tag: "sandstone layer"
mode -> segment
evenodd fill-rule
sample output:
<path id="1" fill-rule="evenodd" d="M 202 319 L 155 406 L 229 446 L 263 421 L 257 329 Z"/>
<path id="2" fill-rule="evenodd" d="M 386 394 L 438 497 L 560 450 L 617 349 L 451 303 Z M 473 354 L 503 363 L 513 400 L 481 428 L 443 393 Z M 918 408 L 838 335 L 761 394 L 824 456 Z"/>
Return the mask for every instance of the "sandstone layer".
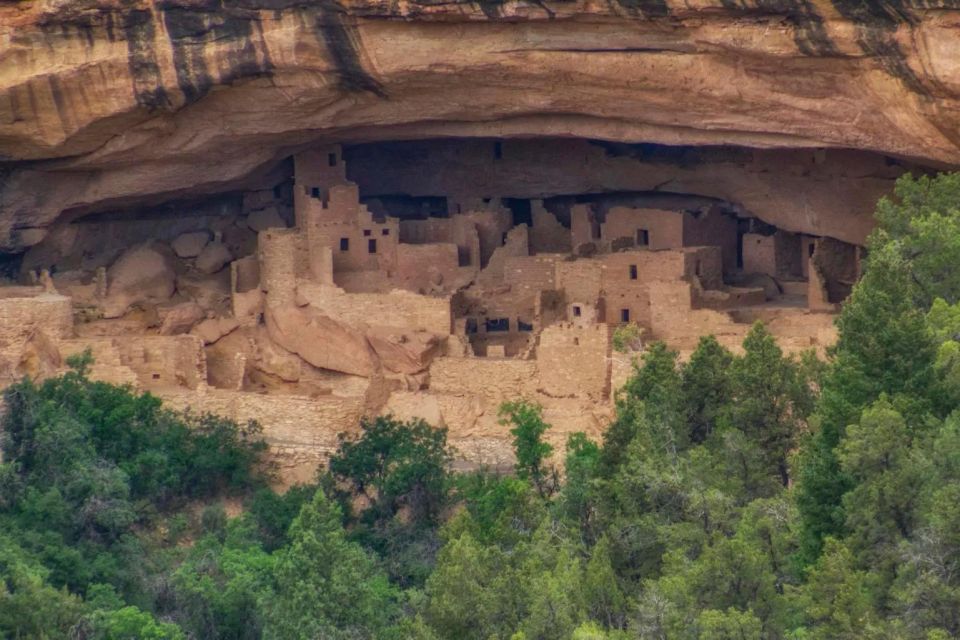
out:
<path id="1" fill-rule="evenodd" d="M 244 0 L 41 0 L 0 4 L 0 238 L 0 250 L 21 250 L 40 241 L 55 219 L 249 186 L 297 149 L 321 141 L 355 142 L 443 137 L 571 137 L 678 145 L 730 144 L 759 148 L 838 148 L 870 151 L 940 167 L 960 166 L 960 0 L 619 0 L 431 2 Z M 843 236 L 819 223 L 818 233 Z"/>

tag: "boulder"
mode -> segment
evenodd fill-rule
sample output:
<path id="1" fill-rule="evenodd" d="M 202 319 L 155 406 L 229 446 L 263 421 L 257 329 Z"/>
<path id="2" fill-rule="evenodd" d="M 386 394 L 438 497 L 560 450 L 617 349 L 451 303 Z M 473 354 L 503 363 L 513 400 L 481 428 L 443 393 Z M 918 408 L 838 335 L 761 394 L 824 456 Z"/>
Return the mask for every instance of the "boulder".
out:
<path id="1" fill-rule="evenodd" d="M 272 228 L 286 228 L 286 223 L 275 206 L 270 206 L 251 212 L 247 217 L 246 222 L 250 229 L 257 232 Z"/>
<path id="2" fill-rule="evenodd" d="M 160 324 L 159 335 L 175 335 L 189 332 L 192 327 L 205 318 L 205 312 L 201 306 L 195 302 L 191 301 L 173 305 L 157 307 L 156 311 Z"/>
<path id="3" fill-rule="evenodd" d="M 257 336 L 257 356 L 253 366 L 259 370 L 287 382 L 296 382 L 300 380 L 302 360 L 297 356 L 277 345 L 264 333 Z"/>
<path id="4" fill-rule="evenodd" d="M 115 318 L 124 315 L 131 305 L 138 303 L 151 303 L 156 304 L 168 301 L 175 291 L 175 274 L 172 254 L 166 246 L 156 243 L 148 243 L 131 248 L 124 253 L 107 269 L 107 297 L 103 304 L 103 315 L 107 318 Z"/>
<path id="5" fill-rule="evenodd" d="M 216 318 L 209 318 L 202 321 L 193 328 L 190 333 L 200 338 L 205 345 L 213 344 L 239 327 L 238 319 L 226 317 L 218 317 Z"/>
<path id="6" fill-rule="evenodd" d="M 215 242 L 208 243 L 196 258 L 195 263 L 195 268 L 202 273 L 207 274 L 212 274 L 218 272 L 234 259 L 229 249 L 221 242 Z"/>
<path id="7" fill-rule="evenodd" d="M 171 243 L 171 247 L 178 257 L 183 258 L 194 258 L 200 255 L 203 250 L 208 244 L 210 240 L 210 233 L 206 231 L 196 231 L 185 233 L 180 235 Z"/>
<path id="8" fill-rule="evenodd" d="M 225 269 L 217 273 L 208 275 L 192 270 L 187 271 L 178 275 L 176 283 L 177 292 L 195 301 L 205 309 L 213 309 L 221 313 L 226 312 L 230 305 L 230 271 Z"/>
<path id="9" fill-rule="evenodd" d="M 428 368 L 431 361 L 441 351 L 441 341 L 439 337 L 431 333 L 422 331 L 400 331 L 392 328 L 382 327 L 372 327 L 367 332 L 367 337 L 385 369 L 396 373 L 413 374 L 423 371 Z"/>
<path id="10" fill-rule="evenodd" d="M 360 376 L 369 377 L 380 369 L 377 357 L 364 334 L 329 317 L 310 307 L 297 307 L 293 305 L 268 307 L 265 313 L 266 326 L 271 339 L 288 351 L 295 353 L 308 363 L 316 367 Z"/>

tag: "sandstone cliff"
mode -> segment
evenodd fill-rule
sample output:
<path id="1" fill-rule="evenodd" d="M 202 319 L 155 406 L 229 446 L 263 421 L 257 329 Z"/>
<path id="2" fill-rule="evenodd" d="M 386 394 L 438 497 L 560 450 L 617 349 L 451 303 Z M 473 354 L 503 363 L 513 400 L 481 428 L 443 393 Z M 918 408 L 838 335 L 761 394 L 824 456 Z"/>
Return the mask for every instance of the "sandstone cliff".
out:
<path id="1" fill-rule="evenodd" d="M 729 144 L 768 148 L 830 147 L 869 150 L 934 166 L 960 166 L 960 0 L 480 0 L 476 3 L 398 0 L 35 0 L 0 4 L 0 248 L 13 251 L 38 242 L 54 219 L 102 209 L 217 191 L 250 181 L 290 152 L 319 140 L 358 141 L 456 136 L 554 136 L 684 145 Z"/>

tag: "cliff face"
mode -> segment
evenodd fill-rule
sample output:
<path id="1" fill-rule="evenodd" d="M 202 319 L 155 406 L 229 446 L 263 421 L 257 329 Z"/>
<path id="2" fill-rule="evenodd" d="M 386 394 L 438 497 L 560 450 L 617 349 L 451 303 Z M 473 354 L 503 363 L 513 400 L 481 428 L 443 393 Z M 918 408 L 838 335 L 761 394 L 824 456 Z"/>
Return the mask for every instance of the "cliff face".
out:
<path id="1" fill-rule="evenodd" d="M 229 189 L 264 172 L 293 151 L 319 141 L 355 142 L 441 137 L 571 137 L 678 145 L 728 144 L 766 148 L 830 147 L 872 151 L 935 166 L 960 166 L 960 0 L 635 0 L 501 1 L 317 0 L 40 0 L 0 4 L 0 249 L 17 250 L 42 240 L 48 226 L 60 216 Z"/>

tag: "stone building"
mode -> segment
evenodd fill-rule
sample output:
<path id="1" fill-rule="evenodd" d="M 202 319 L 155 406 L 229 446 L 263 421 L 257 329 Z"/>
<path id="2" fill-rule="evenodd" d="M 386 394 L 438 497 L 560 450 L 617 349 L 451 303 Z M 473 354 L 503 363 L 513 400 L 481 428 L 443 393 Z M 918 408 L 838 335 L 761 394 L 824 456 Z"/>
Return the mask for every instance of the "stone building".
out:
<path id="1" fill-rule="evenodd" d="M 51 234 L 51 245 L 39 245 L 26 256 L 25 265 L 62 267 L 43 285 L 0 288 L 2 373 L 8 381 L 20 374 L 47 375 L 63 369 L 63 358 L 89 348 L 95 357 L 92 376 L 154 392 L 175 406 L 261 421 L 287 482 L 311 479 L 314 465 L 336 446 L 336 433 L 355 428 L 359 416 L 387 412 L 403 417 L 419 416 L 450 430 L 450 439 L 470 461 L 495 463 L 507 459 L 510 447 L 496 419 L 502 401 L 524 396 L 543 403 L 556 445 L 574 430 L 597 435 L 611 414 L 615 389 L 629 370 L 629 359 L 612 351 L 612 336 L 622 324 L 637 324 L 645 342 L 659 338 L 688 355 L 701 335 L 709 333 L 736 349 L 753 321 L 764 320 L 788 350 L 822 349 L 833 340 L 831 311 L 848 294 L 859 273 L 859 249 L 834 239 L 793 234 L 760 224 L 713 204 L 695 207 L 585 201 L 566 207 L 549 200 L 502 198 L 493 194 L 457 193 L 420 202 L 382 197 L 364 201 L 361 186 L 351 181 L 341 148 L 333 146 L 297 153 L 292 183 L 245 194 L 233 215 L 217 204 L 198 222 L 177 221 L 168 238 L 135 223 L 110 222 L 131 246 L 108 257 L 56 263 L 74 247 L 88 247 L 83 224 Z"/>

